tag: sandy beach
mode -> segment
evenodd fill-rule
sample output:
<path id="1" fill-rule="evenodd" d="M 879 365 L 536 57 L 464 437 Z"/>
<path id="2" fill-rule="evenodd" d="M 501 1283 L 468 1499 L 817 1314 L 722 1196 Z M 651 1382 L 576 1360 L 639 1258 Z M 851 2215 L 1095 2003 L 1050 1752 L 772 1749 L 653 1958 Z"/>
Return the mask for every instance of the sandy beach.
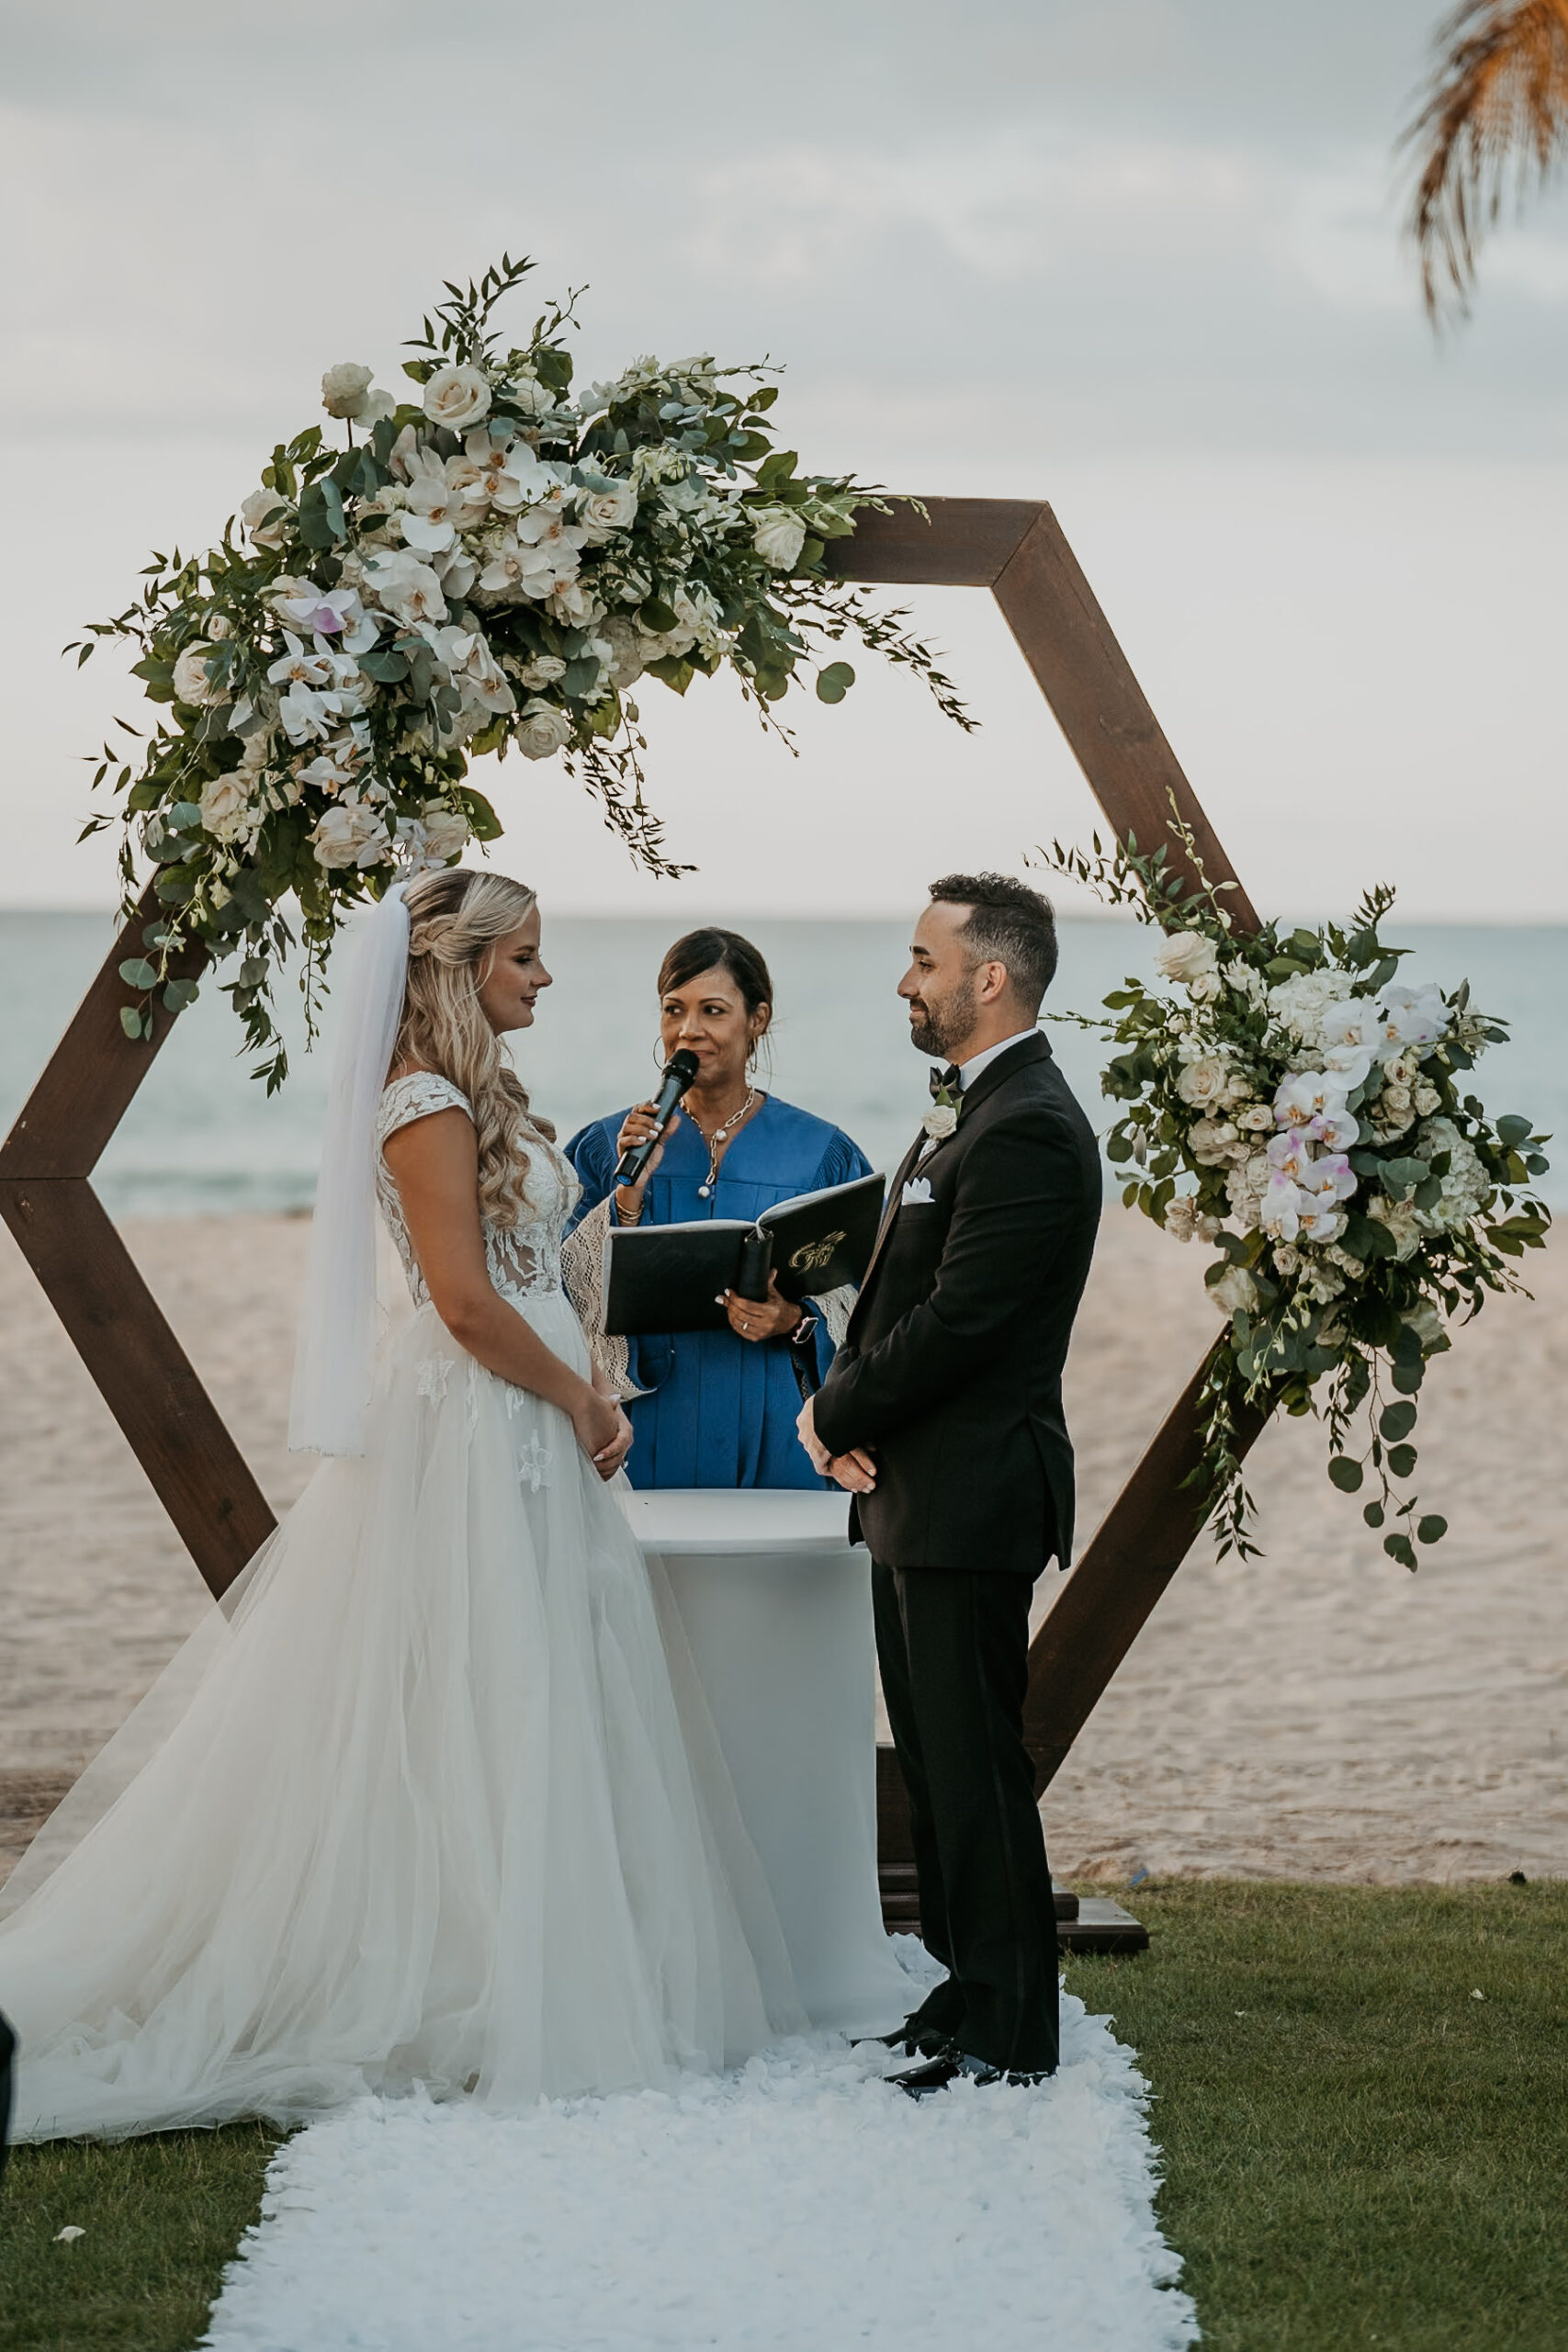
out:
<path id="1" fill-rule="evenodd" d="M 1044 1811 L 1056 1873 L 1123 1882 L 1141 1872 L 1404 1881 L 1568 1875 L 1568 1546 L 1561 1416 L 1568 1359 L 1568 1258 L 1559 1250 L 1527 1269 L 1537 1302 L 1497 1301 L 1428 1375 L 1420 1429 L 1423 1505 L 1449 1517 L 1451 1532 L 1414 1577 L 1387 1560 L 1352 1503 L 1326 1485 L 1321 1434 L 1309 1423 L 1271 1427 L 1251 1459 L 1265 1559 L 1219 1563 L 1201 1546 L 1183 1567 L 1051 1792 Z M 205 1589 L 9 1237 L 0 1234 L 0 1372 L 7 1405 L 0 1442 L 0 1871 L 203 1612 Z M 284 1446 L 293 1323 L 308 1228 L 303 1220 L 234 1217 L 127 1226 L 129 1242 L 276 1509 L 294 1498 L 310 1468 Z M 1213 1327 L 1201 1285 L 1203 1256 L 1111 1209 L 1069 1369 L 1069 1415 L 1078 1453 L 1082 1536 L 1086 1539 Z"/>

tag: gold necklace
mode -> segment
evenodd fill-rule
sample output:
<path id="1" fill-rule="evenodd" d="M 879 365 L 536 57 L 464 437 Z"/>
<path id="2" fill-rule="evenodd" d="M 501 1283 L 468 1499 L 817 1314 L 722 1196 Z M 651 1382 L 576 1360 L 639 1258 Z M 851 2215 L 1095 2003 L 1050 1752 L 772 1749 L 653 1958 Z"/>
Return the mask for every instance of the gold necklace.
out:
<path id="1" fill-rule="evenodd" d="M 711 1136 L 705 1137 L 709 1148 L 709 1164 L 707 1181 L 698 1186 L 699 1198 L 708 1199 L 716 1182 L 718 1162 L 722 1148 L 731 1132 L 741 1124 L 759 1099 L 756 1090 L 749 1087 L 746 1098 L 737 1112 L 728 1120 L 715 1129 Z M 699 1136 L 703 1132 L 694 1114 L 694 1124 L 698 1125 Z"/>

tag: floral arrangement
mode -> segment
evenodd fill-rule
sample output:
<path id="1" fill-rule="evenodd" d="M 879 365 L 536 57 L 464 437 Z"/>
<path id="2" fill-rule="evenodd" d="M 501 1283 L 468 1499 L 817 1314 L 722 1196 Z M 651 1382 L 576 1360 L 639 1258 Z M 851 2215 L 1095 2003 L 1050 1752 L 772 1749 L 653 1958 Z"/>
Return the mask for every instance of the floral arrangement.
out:
<path id="1" fill-rule="evenodd" d="M 120 821 L 127 913 L 134 907 L 138 847 L 155 862 L 161 914 L 121 974 L 140 998 L 121 1014 L 131 1036 L 151 1035 L 154 996 L 176 1011 L 197 992 L 170 965 L 191 942 L 242 959 L 229 992 L 272 1089 L 288 1067 L 271 1012 L 273 968 L 295 942 L 280 903 L 292 895 L 301 914 L 307 1014 L 337 926 L 352 903 L 502 832 L 496 810 L 469 780 L 470 760 L 491 751 L 561 761 L 599 797 L 608 823 L 649 868 L 675 875 L 643 794 L 645 738 L 632 689 L 646 676 L 678 693 L 727 664 L 767 723 L 808 662 L 823 702 L 841 702 L 855 672 L 829 653 L 847 635 L 919 675 L 959 726 L 973 724 L 926 647 L 825 568 L 826 543 L 852 532 L 857 509 L 886 501 L 852 480 L 807 474 L 770 439 L 768 368 L 638 359 L 615 380 L 572 392 L 571 302 L 547 308 L 525 345 L 503 347 L 491 314 L 533 265 L 506 258 L 465 289 L 450 284 L 403 367 L 419 397 L 396 400 L 357 362 L 328 369 L 322 405 L 344 428 L 340 450 L 314 425 L 277 447 L 218 548 L 197 559 L 153 557 L 140 600 L 69 649 L 85 661 L 101 639 L 130 639 L 149 697 L 166 708 L 136 764 L 107 746 L 96 775 L 124 805 L 92 818 L 83 836 Z"/>
<path id="2" fill-rule="evenodd" d="M 1154 962 L 1172 994 L 1133 978 L 1103 1000 L 1111 1019 L 1084 1021 L 1118 1043 L 1101 1089 L 1122 1107 L 1105 1145 L 1110 1159 L 1129 1169 L 1123 1196 L 1179 1240 L 1210 1243 L 1220 1252 L 1205 1279 L 1228 1321 L 1209 1359 L 1201 1418 L 1201 1456 L 1194 1480 L 1225 1552 L 1254 1553 L 1237 1436 L 1244 1407 L 1312 1412 L 1325 1385 L 1329 1479 L 1347 1494 L 1377 1485 L 1362 1513 L 1392 1557 L 1414 1570 L 1416 1544 L 1440 1540 L 1447 1522 L 1400 1493 L 1417 1463 L 1412 1438 L 1426 1363 L 1495 1292 L 1522 1288 L 1509 1263 L 1543 1244 L 1551 1212 L 1527 1187 L 1549 1165 L 1527 1116 L 1491 1118 L 1462 1077 L 1506 1026 L 1472 1006 L 1468 982 L 1449 992 L 1398 981 L 1404 950 L 1385 945 L 1379 932 L 1394 901 L 1392 888 L 1369 890 L 1348 925 L 1242 933 L 1205 875 L 1190 830 L 1172 822 L 1186 876 L 1161 848 L 1042 852 L 1042 861 L 1166 931 Z M 1349 1450 L 1364 1407 L 1370 1425 L 1363 1453 Z"/>

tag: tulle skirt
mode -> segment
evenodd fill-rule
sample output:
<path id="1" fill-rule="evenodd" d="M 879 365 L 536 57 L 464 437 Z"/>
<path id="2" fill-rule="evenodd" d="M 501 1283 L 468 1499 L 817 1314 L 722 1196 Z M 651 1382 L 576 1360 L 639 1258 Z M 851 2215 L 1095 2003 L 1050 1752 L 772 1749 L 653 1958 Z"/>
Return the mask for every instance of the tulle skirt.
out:
<path id="1" fill-rule="evenodd" d="M 324 1462 L 298 1504 L 44 1830 L 7 1888 L 0 1940 L 0 2001 L 19 2034 L 17 2138 L 126 2134 L 256 2115 L 293 2123 L 370 2092 L 425 2091 L 510 2110 L 548 2097 L 661 2085 L 682 2069 L 719 2069 L 802 2022 L 773 1905 L 743 1829 L 669 1591 L 557 1408 L 493 1377 L 461 1351 L 427 1306 L 398 1337 L 383 1367 L 365 1457 Z M 554 1351 L 587 1370 L 581 1331 L 563 1297 L 529 1300 L 527 1320 Z"/>

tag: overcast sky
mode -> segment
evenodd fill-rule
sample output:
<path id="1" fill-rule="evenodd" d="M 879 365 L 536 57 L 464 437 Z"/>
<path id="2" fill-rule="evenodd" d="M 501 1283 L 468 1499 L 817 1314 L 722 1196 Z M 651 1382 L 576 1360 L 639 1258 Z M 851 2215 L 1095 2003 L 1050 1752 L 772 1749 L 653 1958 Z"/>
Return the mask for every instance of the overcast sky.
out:
<path id="1" fill-rule="evenodd" d="M 83 621 L 125 603 L 149 546 L 204 544 L 250 488 L 270 443 L 315 418 L 322 368 L 364 358 L 387 379 L 442 277 L 475 271 L 505 245 L 537 255 L 542 292 L 584 283 L 582 366 L 600 373 L 645 350 L 787 361 L 779 421 L 806 460 L 917 492 L 1048 496 L 1255 900 L 1293 914 L 1341 908 L 1364 879 L 1395 879 L 1411 915 L 1566 917 L 1562 548 L 1568 522 L 1568 212 L 1554 201 L 1495 240 L 1472 325 L 1435 346 L 1398 236 L 1403 190 L 1392 157 L 1439 9 L 1424 0 L 854 0 L 562 7 L 476 0 L 459 11 L 175 0 L 1 0 L 6 554 L 0 574 L 5 902 L 103 903 L 107 859 L 76 847 L 91 752 L 113 710 L 137 709 L 107 664 L 74 673 L 57 655 Z M 916 619 L 945 646 L 985 727 L 962 741 L 904 681 L 870 673 L 839 710 L 804 709 L 798 763 L 762 741 L 728 684 L 646 698 L 653 789 L 676 852 L 704 870 L 678 891 L 641 881 L 556 770 L 510 762 L 494 779 L 508 865 L 572 910 L 898 911 L 941 867 L 1018 860 L 1041 837 L 1088 833 L 1095 808 L 987 597 L 915 592 Z"/>

